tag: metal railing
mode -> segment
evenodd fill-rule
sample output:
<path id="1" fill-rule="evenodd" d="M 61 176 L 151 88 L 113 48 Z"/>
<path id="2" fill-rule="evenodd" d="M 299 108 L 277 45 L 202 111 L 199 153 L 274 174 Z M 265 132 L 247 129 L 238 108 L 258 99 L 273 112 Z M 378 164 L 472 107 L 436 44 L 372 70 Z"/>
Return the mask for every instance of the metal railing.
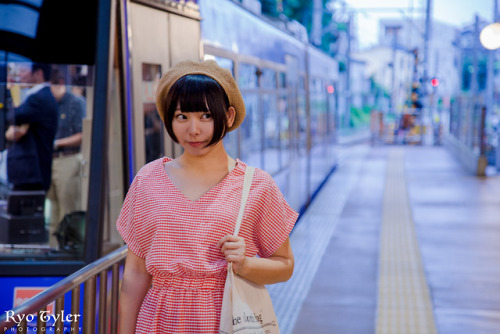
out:
<path id="1" fill-rule="evenodd" d="M 118 321 L 118 308 L 119 274 L 120 266 L 127 254 L 127 246 L 124 246 L 90 264 L 52 286 L 10 311 L 0 316 L 0 333 L 13 332 L 12 328 L 17 325 L 17 333 L 28 333 L 27 322 L 30 314 L 37 313 L 37 321 L 36 332 L 51 332 L 46 330 L 48 316 L 46 311 L 49 304 L 55 301 L 55 312 L 53 316 L 55 333 L 65 333 L 65 320 L 70 323 L 70 333 L 117 333 Z M 71 290 L 71 315 L 64 317 L 64 295 Z M 80 314 L 80 284 L 84 284 L 84 291 L 83 314 Z M 108 276 L 111 272 L 111 291 L 108 291 Z M 97 295 L 99 296 L 98 313 L 96 315 L 96 303 Z M 99 290 L 97 290 L 97 276 L 99 276 Z M 82 325 L 80 332 L 80 316 Z"/>

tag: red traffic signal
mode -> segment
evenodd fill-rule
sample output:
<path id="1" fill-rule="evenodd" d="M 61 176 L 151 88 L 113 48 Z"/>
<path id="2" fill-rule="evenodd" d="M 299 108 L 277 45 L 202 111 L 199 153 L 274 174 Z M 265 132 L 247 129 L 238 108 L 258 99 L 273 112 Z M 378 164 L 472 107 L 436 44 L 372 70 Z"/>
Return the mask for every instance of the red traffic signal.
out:
<path id="1" fill-rule="evenodd" d="M 431 81 L 432 86 L 435 87 L 439 86 L 439 80 L 437 78 L 433 78 Z"/>

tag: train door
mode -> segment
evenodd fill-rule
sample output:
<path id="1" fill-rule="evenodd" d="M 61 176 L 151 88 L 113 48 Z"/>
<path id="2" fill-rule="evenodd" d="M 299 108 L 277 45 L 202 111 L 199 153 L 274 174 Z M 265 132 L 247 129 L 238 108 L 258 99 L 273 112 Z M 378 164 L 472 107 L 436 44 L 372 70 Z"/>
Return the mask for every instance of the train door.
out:
<path id="1" fill-rule="evenodd" d="M 299 136 L 299 132 L 298 107 L 299 82 L 298 63 L 296 57 L 289 55 L 285 55 L 286 69 L 286 84 L 288 96 L 288 117 L 290 121 L 289 129 L 290 135 L 290 154 L 292 158 L 296 158 L 298 154 Z"/>
<path id="2" fill-rule="evenodd" d="M 131 34 L 129 47 L 132 67 L 132 111 L 131 121 L 132 125 L 133 153 L 134 168 L 133 175 L 145 164 L 163 156 L 175 157 L 181 153 L 180 147 L 172 142 L 166 132 L 155 107 L 156 89 L 162 74 L 171 66 L 182 60 L 200 60 L 200 31 L 199 18 L 178 15 L 164 8 L 146 6 L 147 0 L 140 3 L 131 3 L 129 9 L 129 30 Z"/>
<path id="3" fill-rule="evenodd" d="M 288 102 L 289 138 L 289 149 L 290 169 L 287 176 L 288 180 L 288 189 L 287 194 L 289 203 L 295 208 L 301 208 L 301 203 L 305 203 L 307 199 L 307 182 L 306 173 L 300 171 L 305 171 L 305 166 L 303 166 L 306 160 L 300 158 L 304 156 L 301 152 L 301 147 L 305 141 L 305 118 L 304 93 L 300 91 L 301 78 L 299 72 L 299 67 L 297 57 L 290 55 L 285 55 L 286 71 L 286 82 Z"/>

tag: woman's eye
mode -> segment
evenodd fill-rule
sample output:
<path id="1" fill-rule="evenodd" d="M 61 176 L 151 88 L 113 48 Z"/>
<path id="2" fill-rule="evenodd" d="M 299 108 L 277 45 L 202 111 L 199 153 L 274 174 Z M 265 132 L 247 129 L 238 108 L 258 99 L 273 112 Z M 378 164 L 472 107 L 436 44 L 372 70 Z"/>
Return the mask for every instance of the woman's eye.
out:
<path id="1" fill-rule="evenodd" d="M 184 120 L 188 118 L 183 114 L 179 114 L 175 116 L 176 118 L 176 119 L 180 120 Z"/>
<path id="2" fill-rule="evenodd" d="M 202 117 L 204 119 L 210 119 L 211 118 L 211 114 L 209 113 L 204 113 Z"/>

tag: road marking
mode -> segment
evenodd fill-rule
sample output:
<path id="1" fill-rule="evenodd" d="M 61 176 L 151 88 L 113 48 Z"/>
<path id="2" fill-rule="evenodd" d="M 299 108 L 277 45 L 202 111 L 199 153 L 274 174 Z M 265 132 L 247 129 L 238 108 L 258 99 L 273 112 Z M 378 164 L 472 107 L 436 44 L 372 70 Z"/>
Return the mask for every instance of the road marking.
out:
<path id="1" fill-rule="evenodd" d="M 407 191 L 404 170 L 404 151 L 400 149 L 393 149 L 390 153 L 387 166 L 380 249 L 377 316 L 376 329 L 376 334 L 433 334 L 437 333 L 433 312 L 433 308 L 420 254 Z"/>

